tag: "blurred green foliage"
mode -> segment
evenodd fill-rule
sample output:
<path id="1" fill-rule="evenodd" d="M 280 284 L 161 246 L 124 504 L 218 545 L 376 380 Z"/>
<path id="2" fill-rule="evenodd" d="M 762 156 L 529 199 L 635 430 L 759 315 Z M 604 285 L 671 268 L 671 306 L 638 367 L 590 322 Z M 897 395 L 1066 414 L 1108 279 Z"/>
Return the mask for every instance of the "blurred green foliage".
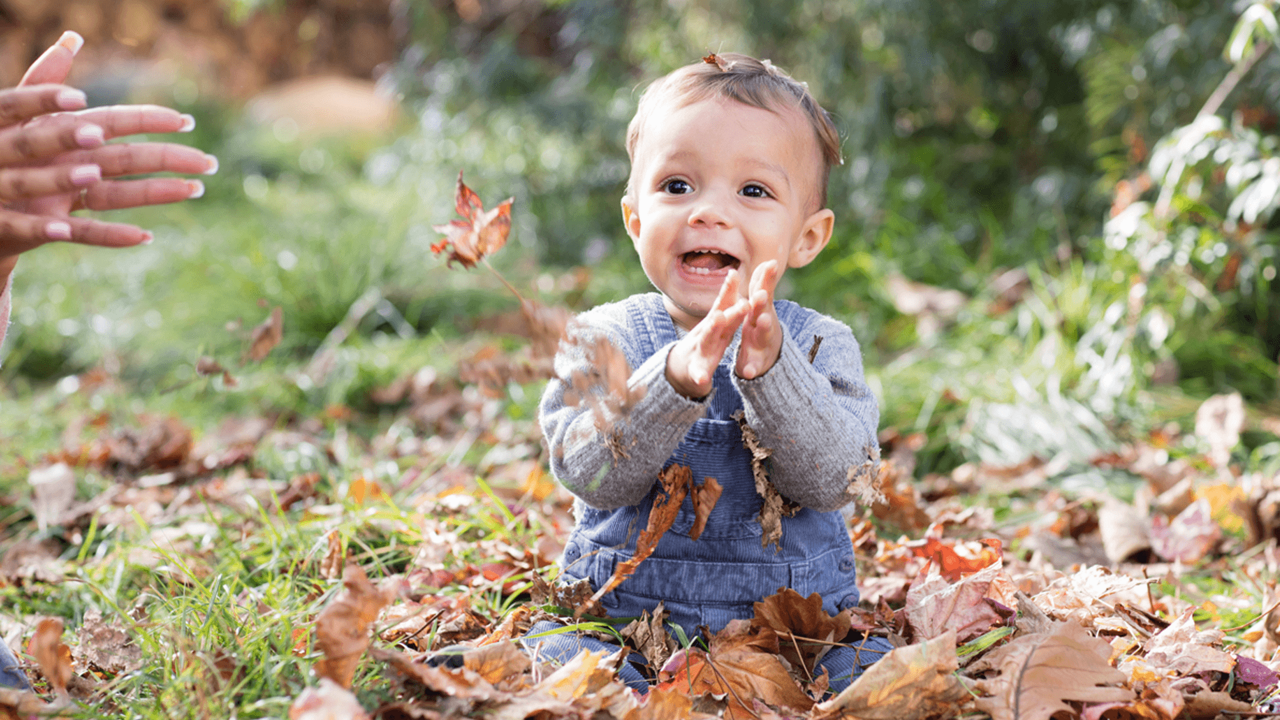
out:
<path id="1" fill-rule="evenodd" d="M 421 339 L 465 335 L 477 316 L 512 308 L 512 302 L 486 273 L 449 272 L 431 254 L 432 226 L 449 220 L 458 170 L 488 203 L 515 196 L 511 246 L 494 260 L 521 288 L 565 298 L 558 276 L 576 264 L 590 267 L 591 280 L 569 298 L 575 310 L 648 288 L 620 224 L 619 202 L 628 170 L 623 134 L 645 83 L 710 51 L 740 51 L 771 59 L 808 84 L 841 129 L 845 162 L 833 174 L 829 201 L 837 216 L 836 237 L 816 263 L 786 275 L 782 294 L 848 321 L 864 345 L 870 382 L 882 401 L 884 424 L 928 435 L 921 472 L 976 458 L 992 460 L 1107 445 L 1107 435 L 1152 422 L 1151 383 L 1176 381 L 1192 396 L 1237 389 L 1257 403 L 1275 400 L 1280 308 L 1274 281 L 1280 154 L 1274 100 L 1280 93 L 1274 2 L 1203 0 L 961 0 L 944 4 L 919 0 L 626 0 L 545 0 L 479 5 L 479 15 L 459 17 L 460 2 L 405 0 L 412 36 L 400 61 L 382 81 L 402 94 L 408 120 L 394 139 L 307 141 L 248 123 L 233 108 L 186 108 L 202 119 L 194 142 L 223 158 L 203 201 L 123 215 L 157 230 L 156 245 L 123 253 L 50 247 L 23 259 L 16 286 L 15 323 L 1 378 L 19 388 L 107 363 L 150 388 L 192 382 L 200 354 L 235 363 L 250 329 L 276 304 L 286 309 L 285 359 L 305 362 L 363 294 L 374 288 L 383 301 L 360 322 L 329 388 L 280 388 L 280 402 L 348 402 L 422 352 Z M 961 291 L 972 301 L 933 330 L 902 311 L 894 276 Z M 1037 437 L 1010 448 L 1011 417 L 1034 417 Z M 243 13 L 271 3 L 236 0 Z"/>

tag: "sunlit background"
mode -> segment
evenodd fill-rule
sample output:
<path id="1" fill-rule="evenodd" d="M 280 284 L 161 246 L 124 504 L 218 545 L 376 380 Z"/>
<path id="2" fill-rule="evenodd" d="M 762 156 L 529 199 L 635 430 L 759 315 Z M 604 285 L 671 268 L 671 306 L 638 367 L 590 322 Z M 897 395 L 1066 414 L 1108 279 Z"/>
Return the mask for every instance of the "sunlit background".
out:
<path id="1" fill-rule="evenodd" d="M 110 381 L 126 391 L 95 403 L 211 415 L 268 408 L 302 417 L 335 405 L 367 411 L 369 391 L 442 356 L 441 344 L 465 341 L 515 303 L 489 274 L 449 271 L 429 248 L 439 237 L 430 227 L 449 220 L 457 172 L 488 202 L 515 196 L 513 240 L 494 261 L 524 292 L 581 309 L 646 287 L 618 218 L 627 168 L 622 136 L 644 83 L 709 51 L 742 51 L 770 59 L 806 82 L 834 116 L 844 139 L 844 161 L 831 180 L 836 236 L 816 264 L 787 275 L 783 294 L 845 320 L 859 336 L 887 426 L 924 435 L 920 473 L 975 459 L 997 462 L 1062 455 L 1075 483 L 1107 482 L 1084 460 L 1122 435 L 1184 419 L 1210 393 L 1237 390 L 1261 413 L 1276 399 L 1279 343 L 1273 215 L 1280 189 L 1275 110 L 1280 84 L 1272 3 L 1204 1 L 904 0 L 665 0 L 293 0 L 6 0 L 0 3 L 0 74 L 8 85 L 65 28 L 87 39 L 72 78 L 97 103 L 158 102 L 197 116 L 197 132 L 181 138 L 219 156 L 222 168 L 198 202 L 119 214 L 156 231 L 154 245 L 123 252 L 49 246 L 23 258 L 15 278 L 14 323 L 0 357 L 0 435 L 36 444 L 59 433 L 60 421 L 29 418 L 89 383 Z M 196 373 L 198 358 L 210 356 L 235 371 L 252 327 L 282 306 L 285 338 L 264 366 L 245 367 L 235 388 Z M 322 383 L 298 371 L 359 307 Z M 1259 432 L 1246 441 L 1262 463 L 1275 454 L 1274 436 Z"/>

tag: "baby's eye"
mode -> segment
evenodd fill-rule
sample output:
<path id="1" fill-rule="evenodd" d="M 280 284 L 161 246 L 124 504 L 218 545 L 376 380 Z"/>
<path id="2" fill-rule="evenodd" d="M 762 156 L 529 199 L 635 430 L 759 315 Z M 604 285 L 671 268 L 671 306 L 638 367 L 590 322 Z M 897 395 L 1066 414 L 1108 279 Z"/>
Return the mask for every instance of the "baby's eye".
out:
<path id="1" fill-rule="evenodd" d="M 691 187 L 688 182 L 680 179 L 674 179 L 666 181 L 662 186 L 662 189 L 669 194 L 678 195 L 685 194 L 691 191 Z"/>
<path id="2" fill-rule="evenodd" d="M 757 184 L 749 184 L 740 191 L 745 197 L 760 198 L 766 198 L 770 196 L 768 190 Z"/>

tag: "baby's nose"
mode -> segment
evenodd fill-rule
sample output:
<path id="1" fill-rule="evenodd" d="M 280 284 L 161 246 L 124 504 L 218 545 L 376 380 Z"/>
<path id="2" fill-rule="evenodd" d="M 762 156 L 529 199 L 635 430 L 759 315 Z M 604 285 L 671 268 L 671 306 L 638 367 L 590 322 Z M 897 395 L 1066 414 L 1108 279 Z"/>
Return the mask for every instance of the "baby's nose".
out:
<path id="1" fill-rule="evenodd" d="M 728 226 L 730 222 L 729 214 L 722 209 L 718 203 L 708 201 L 700 203 L 691 212 L 688 223 L 692 226 Z"/>

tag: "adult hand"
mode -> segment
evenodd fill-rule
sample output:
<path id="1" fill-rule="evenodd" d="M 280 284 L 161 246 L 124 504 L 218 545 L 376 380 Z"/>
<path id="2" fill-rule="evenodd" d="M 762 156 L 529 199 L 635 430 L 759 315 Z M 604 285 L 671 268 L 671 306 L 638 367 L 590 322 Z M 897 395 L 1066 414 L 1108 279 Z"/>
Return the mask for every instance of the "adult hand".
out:
<path id="1" fill-rule="evenodd" d="M 84 40 L 69 31 L 30 67 L 18 88 L 0 91 L 0 287 L 21 253 L 52 241 L 65 240 L 87 244 L 120 247 L 150 242 L 151 234 L 136 226 L 71 216 L 77 209 L 106 210 L 175 202 L 203 195 L 204 187 L 199 181 L 176 178 L 119 179 L 132 175 L 156 173 L 209 174 L 217 170 L 216 158 L 188 146 L 155 142 L 105 144 L 107 140 L 136 134 L 190 131 L 195 119 L 167 108 L 145 105 L 104 107 L 86 110 L 84 93 L 62 85 Z"/>

